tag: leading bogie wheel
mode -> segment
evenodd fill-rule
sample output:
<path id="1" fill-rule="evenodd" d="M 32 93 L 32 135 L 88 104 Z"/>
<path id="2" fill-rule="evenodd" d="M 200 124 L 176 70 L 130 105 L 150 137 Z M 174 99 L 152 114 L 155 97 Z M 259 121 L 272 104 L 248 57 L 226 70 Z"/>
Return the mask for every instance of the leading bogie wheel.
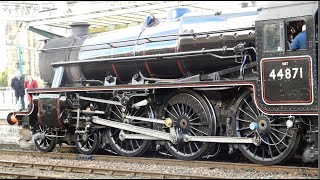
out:
<path id="1" fill-rule="evenodd" d="M 51 128 L 47 127 L 48 126 L 39 125 L 36 131 L 36 133 L 39 133 L 39 138 L 34 140 L 35 146 L 36 144 L 37 149 L 43 152 L 51 152 L 55 149 L 57 141 L 57 138 L 55 137 L 49 137 L 53 135 L 54 135 L 54 133 Z"/>
<path id="2" fill-rule="evenodd" d="M 101 136 L 99 132 L 98 131 L 94 131 L 94 132 L 81 133 L 77 133 L 76 136 L 76 147 L 81 154 L 90 155 L 96 153 L 100 145 L 101 141 Z"/>

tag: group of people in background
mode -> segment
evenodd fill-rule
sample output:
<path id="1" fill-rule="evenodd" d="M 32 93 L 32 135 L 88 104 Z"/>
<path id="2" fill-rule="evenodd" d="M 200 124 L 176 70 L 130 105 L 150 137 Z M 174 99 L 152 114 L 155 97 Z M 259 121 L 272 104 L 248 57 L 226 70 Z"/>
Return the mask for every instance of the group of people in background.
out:
<path id="1" fill-rule="evenodd" d="M 38 86 L 37 81 L 32 78 L 31 75 L 27 75 L 27 77 L 25 80 L 23 76 L 21 76 L 19 71 L 17 71 L 14 78 L 12 78 L 11 83 L 11 87 L 15 90 L 16 104 L 20 104 L 18 111 L 24 110 L 26 109 L 25 104 L 24 97 L 26 93 L 25 92 L 26 89 L 31 89 L 38 88 Z M 31 102 L 31 98 L 28 94 L 28 101 Z"/>

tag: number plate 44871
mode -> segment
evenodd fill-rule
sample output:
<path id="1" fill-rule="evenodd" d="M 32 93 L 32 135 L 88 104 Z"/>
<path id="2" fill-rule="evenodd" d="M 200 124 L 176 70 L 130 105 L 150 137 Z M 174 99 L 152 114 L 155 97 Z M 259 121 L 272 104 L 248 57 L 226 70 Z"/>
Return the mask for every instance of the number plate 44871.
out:
<path id="1" fill-rule="evenodd" d="M 312 90 L 311 59 L 308 55 L 303 57 L 277 58 L 268 58 L 262 59 L 260 64 L 261 74 L 261 83 L 263 99 L 266 104 L 283 105 L 305 104 L 309 104 L 313 102 L 312 94 Z"/>

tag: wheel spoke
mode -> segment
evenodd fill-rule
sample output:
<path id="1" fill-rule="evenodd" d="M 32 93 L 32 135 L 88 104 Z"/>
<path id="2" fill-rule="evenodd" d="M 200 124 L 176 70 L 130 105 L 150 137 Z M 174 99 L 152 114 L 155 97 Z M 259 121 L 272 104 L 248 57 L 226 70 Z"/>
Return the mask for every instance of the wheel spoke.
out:
<path id="1" fill-rule="evenodd" d="M 191 116 L 188 117 L 190 118 L 197 112 L 193 112 Z"/>
<path id="2" fill-rule="evenodd" d="M 235 119 L 237 120 L 249 123 L 254 122 L 252 121 L 243 119 L 237 118 Z"/>
<path id="3" fill-rule="evenodd" d="M 181 112 L 178 104 L 176 104 L 178 109 L 179 115 L 183 115 L 182 114 Z"/>
<path id="4" fill-rule="evenodd" d="M 116 131 L 110 135 L 112 136 L 110 137 L 114 137 L 114 135 L 116 135 L 120 130 L 121 129 L 116 129 Z"/>
<path id="5" fill-rule="evenodd" d="M 121 117 L 122 112 L 116 104 L 115 106 L 118 111 Z"/>
<path id="6" fill-rule="evenodd" d="M 244 137 L 247 137 L 254 133 L 254 131 L 251 132 Z"/>
<path id="7" fill-rule="evenodd" d="M 140 107 L 139 110 L 138 108 L 132 116 L 136 116 L 136 114 L 140 111 Z"/>
<path id="8" fill-rule="evenodd" d="M 208 134 L 204 132 L 199 129 L 195 128 L 196 127 L 191 126 L 191 128 L 207 136 L 208 136 Z"/>
<path id="9" fill-rule="evenodd" d="M 271 159 L 273 159 L 273 155 L 271 147 L 271 145 L 268 145 L 269 150 L 271 157 Z"/>
<path id="10" fill-rule="evenodd" d="M 173 115 L 173 113 L 172 113 L 166 109 L 164 110 L 169 113 L 171 115 L 176 119 L 177 119 L 177 116 Z"/>
<path id="11" fill-rule="evenodd" d="M 274 145 L 279 153 L 280 155 L 281 153 L 281 152 L 278 147 L 277 145 L 270 134 L 268 135 Z"/>
<path id="12" fill-rule="evenodd" d="M 271 128 L 272 130 L 282 134 L 291 138 L 293 137 L 291 136 L 287 133 L 285 133 L 277 129 L 273 128 Z"/>
<path id="13" fill-rule="evenodd" d="M 189 120 L 189 122 L 191 122 L 195 120 L 199 119 L 198 115 L 197 117 Z"/>
<path id="14" fill-rule="evenodd" d="M 255 157 L 257 152 L 258 147 L 259 146 L 255 146 L 254 155 Z"/>
<path id="15" fill-rule="evenodd" d="M 190 128 L 190 133 L 191 133 L 195 136 L 199 136 L 191 129 Z"/>
<path id="16" fill-rule="evenodd" d="M 251 128 L 248 127 L 243 127 L 245 128 L 237 129 L 237 131 L 241 131 L 246 130 Z"/>
<path id="17" fill-rule="evenodd" d="M 133 143 L 133 141 L 131 140 L 129 140 L 131 147 L 132 151 L 133 150 L 135 149 Z"/>
<path id="18" fill-rule="evenodd" d="M 177 117 L 181 115 L 176 111 L 177 110 L 173 107 L 175 106 L 171 106 L 173 110 L 174 110 L 177 115 Z"/>
<path id="19" fill-rule="evenodd" d="M 122 119 L 121 116 L 120 116 L 111 109 L 109 110 L 120 119 Z"/>
<path id="20" fill-rule="evenodd" d="M 254 110 L 252 108 L 248 102 L 244 99 L 244 101 L 250 109 L 256 116 L 257 118 L 258 116 Z"/>
<path id="21" fill-rule="evenodd" d="M 181 115 L 184 115 L 185 114 L 184 110 L 184 106 L 185 105 L 181 104 Z"/>
<path id="22" fill-rule="evenodd" d="M 90 147 L 90 149 L 92 149 L 92 145 L 88 142 L 87 143 Z"/>
<path id="23" fill-rule="evenodd" d="M 254 120 L 257 119 L 251 116 L 253 115 L 251 115 L 245 111 L 241 108 L 238 109 L 241 111 Z"/>
<path id="24" fill-rule="evenodd" d="M 198 123 L 192 123 L 191 121 L 190 125 L 194 125 L 199 126 L 207 125 L 208 124 Z"/>
<path id="25" fill-rule="evenodd" d="M 283 142 L 283 139 L 281 142 L 281 139 L 276 135 L 272 132 L 270 133 L 280 141 L 278 142 L 280 142 L 285 146 L 288 148 L 288 145 Z"/>
<path id="26" fill-rule="evenodd" d="M 278 127 L 288 127 L 286 125 L 280 124 L 271 124 L 271 126 Z"/>
<path id="27" fill-rule="evenodd" d="M 189 149 L 191 154 L 193 154 L 192 147 L 191 148 L 191 144 L 192 143 L 188 142 Z"/>
<path id="28" fill-rule="evenodd" d="M 192 112 L 192 108 L 189 107 L 189 110 L 187 114 L 185 114 L 189 117 L 191 117 L 190 114 Z"/>
<path id="29" fill-rule="evenodd" d="M 135 140 L 137 146 L 139 149 L 140 146 L 138 142 L 138 140 Z"/>
<path id="30" fill-rule="evenodd" d="M 196 143 L 197 142 L 193 142 L 198 152 L 199 148 L 200 149 Z"/>

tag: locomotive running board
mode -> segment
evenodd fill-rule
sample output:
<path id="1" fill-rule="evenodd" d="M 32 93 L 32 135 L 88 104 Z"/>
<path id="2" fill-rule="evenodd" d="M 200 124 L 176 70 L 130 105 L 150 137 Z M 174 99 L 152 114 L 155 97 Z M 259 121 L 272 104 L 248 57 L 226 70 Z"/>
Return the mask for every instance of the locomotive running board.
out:
<path id="1" fill-rule="evenodd" d="M 165 132 L 160 131 L 147 128 L 140 127 L 128 124 L 116 122 L 114 121 L 104 119 L 97 117 L 93 117 L 93 118 L 92 122 L 97 124 L 129 131 L 141 134 L 141 135 L 130 136 L 129 134 L 125 134 L 124 132 L 120 133 L 121 139 L 139 139 L 160 140 L 168 140 L 172 142 L 176 141 L 175 137 L 172 136 L 172 134 Z M 183 135 L 183 141 L 186 142 L 192 141 L 205 142 L 221 143 L 254 144 L 259 144 L 258 141 L 260 140 L 253 138 L 237 137 L 233 137 L 211 136 L 193 136 Z M 147 139 L 146 136 L 150 136 Z"/>

